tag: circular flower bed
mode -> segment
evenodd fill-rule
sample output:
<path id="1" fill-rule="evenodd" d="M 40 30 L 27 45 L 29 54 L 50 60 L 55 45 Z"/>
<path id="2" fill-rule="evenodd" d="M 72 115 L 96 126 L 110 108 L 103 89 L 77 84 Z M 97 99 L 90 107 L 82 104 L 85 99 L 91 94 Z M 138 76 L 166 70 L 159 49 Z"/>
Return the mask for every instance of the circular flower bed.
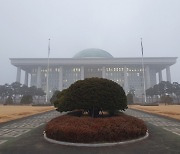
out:
<path id="1" fill-rule="evenodd" d="M 96 143 L 115 142 L 124 141 L 132 139 L 135 139 L 146 135 L 147 129 L 147 128 L 143 121 L 134 117 L 123 114 L 120 114 L 120 115 L 112 117 L 98 118 L 94 118 L 83 116 L 84 117 L 79 117 L 68 115 L 61 116 L 51 120 L 46 126 L 45 130 L 47 138 L 53 139 L 59 141 L 71 142 L 76 143 Z"/>

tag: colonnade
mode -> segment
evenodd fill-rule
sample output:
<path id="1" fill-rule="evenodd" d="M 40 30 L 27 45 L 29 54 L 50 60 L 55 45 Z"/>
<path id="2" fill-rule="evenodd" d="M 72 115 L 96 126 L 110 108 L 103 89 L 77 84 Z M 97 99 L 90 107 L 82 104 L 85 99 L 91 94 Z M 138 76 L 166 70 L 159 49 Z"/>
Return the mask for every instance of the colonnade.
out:
<path id="1" fill-rule="evenodd" d="M 167 81 L 171 82 L 171 78 L 170 67 L 168 67 L 170 66 L 166 67 L 166 75 Z M 161 69 L 158 73 L 159 77 L 159 82 L 163 81 L 162 72 L 162 71 Z"/>
<path id="2" fill-rule="evenodd" d="M 21 80 L 21 70 L 18 66 L 17 69 L 17 73 L 16 78 L 16 82 L 19 82 L 20 84 Z M 29 80 L 28 76 L 28 72 L 26 70 L 25 72 L 24 85 L 27 85 L 28 87 L 28 78 Z"/>
<path id="3" fill-rule="evenodd" d="M 150 69 L 148 65 L 146 66 L 145 67 L 145 75 L 146 89 L 152 86 L 151 80 L 150 77 L 151 77 L 150 73 Z M 59 86 L 58 84 L 59 90 L 63 90 L 63 66 L 59 67 Z M 124 88 L 127 93 L 128 90 L 128 85 L 127 66 L 124 66 L 123 71 L 124 69 Z M 41 66 L 38 66 L 37 69 L 37 82 L 36 84 L 37 88 L 41 88 Z M 166 69 L 166 77 L 167 81 L 171 82 L 171 79 L 170 66 L 167 66 Z M 21 68 L 19 67 L 17 67 L 17 70 L 16 81 L 19 82 L 21 81 Z M 29 77 L 29 73 L 26 71 L 25 70 L 24 84 L 28 86 Z M 157 72 L 159 77 L 159 82 L 163 81 L 162 70 L 159 70 L 159 72 Z M 104 65 L 102 68 L 102 78 L 105 78 L 106 76 L 106 68 Z M 81 80 L 85 79 L 84 78 L 84 66 L 81 66 Z M 32 76 L 31 79 L 32 81 Z"/>

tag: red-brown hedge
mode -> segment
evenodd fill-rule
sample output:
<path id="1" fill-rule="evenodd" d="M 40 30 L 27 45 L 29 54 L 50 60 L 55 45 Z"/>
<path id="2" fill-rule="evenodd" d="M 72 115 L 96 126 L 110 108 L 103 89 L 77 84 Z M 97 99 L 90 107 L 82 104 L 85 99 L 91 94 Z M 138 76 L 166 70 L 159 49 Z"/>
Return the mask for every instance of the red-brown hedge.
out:
<path id="1" fill-rule="evenodd" d="M 147 130 L 147 128 L 143 121 L 134 117 L 123 114 L 123 115 L 112 117 L 100 118 L 82 117 L 78 117 L 67 115 L 58 117 L 52 120 L 47 124 L 45 129 L 47 137 L 53 139 L 60 141 L 72 142 L 77 143 L 83 143 L 114 142 L 121 141 L 138 138 L 145 135 Z"/>

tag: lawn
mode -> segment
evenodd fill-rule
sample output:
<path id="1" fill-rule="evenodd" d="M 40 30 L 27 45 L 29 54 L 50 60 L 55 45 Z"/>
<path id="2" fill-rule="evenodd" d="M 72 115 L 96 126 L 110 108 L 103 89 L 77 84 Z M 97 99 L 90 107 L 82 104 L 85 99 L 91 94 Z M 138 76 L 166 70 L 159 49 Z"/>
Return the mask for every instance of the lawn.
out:
<path id="1" fill-rule="evenodd" d="M 162 104 L 158 106 L 148 106 L 132 105 L 128 105 L 128 108 L 133 109 L 141 110 L 146 112 L 153 113 L 169 117 L 180 120 L 180 105 L 166 105 Z"/>
<path id="2" fill-rule="evenodd" d="M 12 106 L 8 105 L 6 106 L 0 105 L 0 123 L 20 118 L 31 115 L 47 111 L 53 110 L 55 108 L 51 106 L 41 106 L 43 107 L 37 106 Z M 158 114 L 169 117 L 180 120 L 180 105 L 171 105 L 149 106 L 131 105 L 130 105 L 127 107 L 134 109 L 142 110 L 148 112 Z"/>
<path id="3" fill-rule="evenodd" d="M 53 110 L 55 108 L 51 106 L 19 106 L 7 105 L 3 106 L 5 105 L 0 105 L 0 123 L 3 122 L 4 122 L 20 118 L 35 114 L 47 111 Z"/>

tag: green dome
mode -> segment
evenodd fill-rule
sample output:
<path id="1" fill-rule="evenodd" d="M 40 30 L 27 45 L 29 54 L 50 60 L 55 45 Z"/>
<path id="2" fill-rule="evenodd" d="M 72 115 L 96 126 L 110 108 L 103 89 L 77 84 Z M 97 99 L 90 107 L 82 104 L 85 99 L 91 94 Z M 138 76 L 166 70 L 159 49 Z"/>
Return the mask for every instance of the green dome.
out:
<path id="1" fill-rule="evenodd" d="M 81 51 L 76 54 L 75 55 L 73 58 L 113 58 L 113 56 L 106 51 L 101 49 L 91 48 L 90 49 L 86 49 Z"/>

